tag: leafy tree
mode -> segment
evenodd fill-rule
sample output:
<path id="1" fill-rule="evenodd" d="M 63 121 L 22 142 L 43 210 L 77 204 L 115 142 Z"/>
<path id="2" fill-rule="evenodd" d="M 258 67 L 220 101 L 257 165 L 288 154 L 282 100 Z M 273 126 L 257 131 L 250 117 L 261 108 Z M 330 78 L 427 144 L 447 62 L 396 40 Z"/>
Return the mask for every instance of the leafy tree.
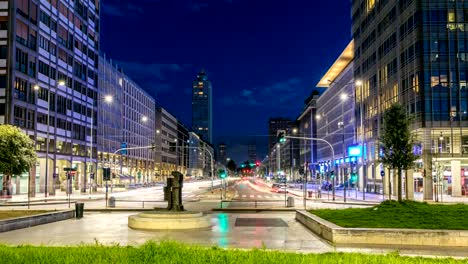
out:
<path id="1" fill-rule="evenodd" d="M 414 140 L 410 128 L 410 119 L 407 117 L 405 109 L 399 104 L 394 104 L 384 113 L 384 122 L 383 133 L 380 139 L 380 143 L 383 150 L 383 155 L 380 160 L 388 167 L 397 170 L 398 174 L 398 189 L 397 193 L 398 197 L 398 201 L 402 201 L 402 170 L 406 170 L 410 169 L 417 158 L 412 152 Z"/>
<path id="2" fill-rule="evenodd" d="M 237 170 L 237 166 L 234 160 L 230 159 L 227 164 L 226 166 L 229 171 L 234 172 Z"/>
<path id="3" fill-rule="evenodd" d="M 12 195 L 11 179 L 13 175 L 20 175 L 23 173 L 28 171 L 31 167 L 35 165 L 37 158 L 34 148 L 34 142 L 24 133 L 19 128 L 9 125 L 0 125 L 0 171 L 3 175 L 3 185 L 2 194 L 8 196 Z"/>

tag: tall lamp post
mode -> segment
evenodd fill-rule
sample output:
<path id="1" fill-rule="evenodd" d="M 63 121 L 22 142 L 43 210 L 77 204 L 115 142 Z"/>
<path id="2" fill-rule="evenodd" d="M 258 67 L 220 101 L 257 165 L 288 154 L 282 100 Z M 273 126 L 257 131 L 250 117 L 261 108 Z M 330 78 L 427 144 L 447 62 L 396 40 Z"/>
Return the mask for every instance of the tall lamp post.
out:
<path id="1" fill-rule="evenodd" d="M 340 96 L 341 104 L 341 116 L 342 136 L 342 150 L 343 164 L 347 164 L 345 162 L 345 154 L 346 150 L 345 143 L 345 132 L 344 113 L 344 105 L 348 98 L 348 95 L 344 93 L 343 92 Z M 344 182 L 344 201 L 345 203 L 347 199 L 346 194 L 347 196 L 347 176 L 345 170 L 345 166 L 343 165 L 341 169 L 342 174 Z"/>
<path id="2" fill-rule="evenodd" d="M 94 138 L 93 134 L 94 124 L 95 119 L 94 118 L 94 103 L 91 109 L 91 121 L 90 144 L 90 165 L 91 163 L 90 170 L 90 178 L 89 176 L 90 182 L 90 187 L 89 194 L 93 193 L 92 192 L 92 183 L 93 177 L 91 176 L 93 172 L 93 165 L 92 167 L 93 161 L 93 148 Z M 108 95 L 104 96 L 103 101 L 108 104 L 110 104 L 114 101 L 112 95 Z M 86 189 L 85 180 L 83 182 L 83 192 L 86 192 Z M 84 178 L 84 180 L 86 178 L 86 174 L 85 173 Z M 100 99 L 97 100 L 97 104 L 99 100 Z M 96 177 L 96 175 L 93 176 Z"/>

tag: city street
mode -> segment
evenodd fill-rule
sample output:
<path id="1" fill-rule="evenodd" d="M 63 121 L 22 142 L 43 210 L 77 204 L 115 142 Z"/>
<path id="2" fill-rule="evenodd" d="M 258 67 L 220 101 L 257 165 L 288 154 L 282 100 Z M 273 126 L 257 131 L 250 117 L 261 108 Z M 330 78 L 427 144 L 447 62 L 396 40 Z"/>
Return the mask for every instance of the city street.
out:
<path id="1" fill-rule="evenodd" d="M 116 208 L 143 208 L 164 207 L 168 204 L 164 200 L 163 185 L 154 187 L 134 189 L 129 191 L 109 193 L 108 197 L 114 197 L 116 200 Z M 184 183 L 184 186 L 182 192 L 184 202 L 187 203 L 199 201 L 199 195 L 203 194 L 211 189 L 211 180 L 204 180 L 200 181 L 192 181 Z M 68 209 L 68 204 L 67 202 L 68 196 L 59 194 L 54 197 L 49 197 L 48 202 L 51 205 L 48 205 L 43 201 L 44 197 L 37 197 L 31 200 L 33 202 L 31 208 L 43 210 Z M 97 194 L 75 194 L 71 196 L 71 201 L 85 202 L 85 209 L 102 209 L 106 207 L 105 194 L 103 193 L 99 193 Z M 9 207 L 0 207 L 0 210 L 21 209 L 28 208 L 24 206 L 14 206 L 15 203 L 20 203 L 25 204 L 27 201 L 27 197 L 23 196 L 15 196 L 7 202 L 13 202 Z M 213 184 L 215 188 L 220 186 L 220 180 L 214 180 Z M 35 205 L 35 201 L 41 205 Z M 73 203 L 70 208 L 74 208 Z"/>

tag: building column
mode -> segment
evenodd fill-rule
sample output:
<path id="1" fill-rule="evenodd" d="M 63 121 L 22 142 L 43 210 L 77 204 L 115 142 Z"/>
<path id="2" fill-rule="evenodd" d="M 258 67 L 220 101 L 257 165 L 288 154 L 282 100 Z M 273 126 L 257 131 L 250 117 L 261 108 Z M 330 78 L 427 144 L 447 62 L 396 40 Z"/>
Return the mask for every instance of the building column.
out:
<path id="1" fill-rule="evenodd" d="M 28 185 L 29 191 L 29 197 L 35 197 L 36 192 L 36 166 L 35 164 L 30 168 L 29 173 L 29 177 L 28 182 L 29 180 L 29 187 Z"/>
<path id="2" fill-rule="evenodd" d="M 455 197 L 459 197 L 462 195 L 461 184 L 461 161 L 459 160 L 453 160 L 451 161 L 452 187 L 452 196 Z"/>
<path id="3" fill-rule="evenodd" d="M 368 164 L 367 167 L 367 173 L 366 178 L 367 176 L 366 183 L 365 189 L 366 187 L 366 192 L 372 192 L 372 189 L 368 189 L 369 183 L 369 179 L 373 179 L 373 173 L 375 173 L 375 169 L 374 171 L 372 164 Z"/>
<path id="4" fill-rule="evenodd" d="M 365 169 L 363 164 L 362 163 L 358 169 L 358 173 L 359 177 L 358 182 L 358 189 L 364 191 L 365 191 L 364 187 L 365 189 L 364 182 L 365 184 L 364 173 Z"/>
<path id="5" fill-rule="evenodd" d="M 406 198 L 409 200 L 414 200 L 414 178 L 413 176 L 414 170 L 412 169 L 405 171 L 406 192 Z"/>
<path id="6" fill-rule="evenodd" d="M 392 195 L 397 196 L 398 196 L 398 169 L 394 169 L 390 171 L 392 172 Z"/>
<path id="7" fill-rule="evenodd" d="M 390 185 L 391 179 L 391 173 L 390 175 L 391 170 L 387 168 L 384 168 L 385 175 L 384 176 L 382 179 L 383 183 L 383 188 L 385 197 L 386 199 L 389 195 L 391 189 L 392 189 Z M 377 174 L 377 171 L 380 176 L 380 166 L 378 166 L 376 172 Z"/>
<path id="8" fill-rule="evenodd" d="M 423 193 L 423 199 L 426 200 L 432 200 L 434 199 L 433 194 L 433 186 L 432 165 L 431 142 L 431 130 L 427 128 L 424 132 L 423 139 Z"/>
<path id="9" fill-rule="evenodd" d="M 21 177 L 20 175 L 16 175 L 15 179 L 16 183 L 15 182 L 16 186 L 16 193 L 17 195 L 21 194 L 20 187 Z"/>
<path id="10" fill-rule="evenodd" d="M 40 168 L 40 186 L 39 188 L 40 192 L 44 193 L 45 191 L 45 183 L 46 173 L 48 178 L 47 182 L 49 194 L 52 187 L 50 186 L 53 186 L 53 171 L 54 173 L 53 163 L 51 159 L 49 157 L 48 171 L 48 175 L 46 172 L 46 158 L 41 158 L 40 160 L 39 158 Z"/>

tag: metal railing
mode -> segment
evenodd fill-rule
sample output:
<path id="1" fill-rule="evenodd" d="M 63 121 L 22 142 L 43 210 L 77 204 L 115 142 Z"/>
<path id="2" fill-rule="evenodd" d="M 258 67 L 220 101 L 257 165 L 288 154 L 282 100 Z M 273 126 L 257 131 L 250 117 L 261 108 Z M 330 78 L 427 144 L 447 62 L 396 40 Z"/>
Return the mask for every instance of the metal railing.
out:
<path id="1" fill-rule="evenodd" d="M 118 199 L 114 200 L 116 206 L 117 203 L 141 203 L 143 210 L 145 207 L 145 203 L 167 203 L 167 201 L 161 200 L 116 200 Z"/>
<path id="2" fill-rule="evenodd" d="M 280 202 L 284 204 L 285 200 L 247 200 L 237 199 L 233 199 L 231 200 L 221 200 L 220 202 L 220 206 L 221 210 L 223 207 L 223 203 L 254 203 L 255 208 L 257 208 L 258 203 L 276 203 Z M 286 205 L 285 207 L 287 207 Z"/>

